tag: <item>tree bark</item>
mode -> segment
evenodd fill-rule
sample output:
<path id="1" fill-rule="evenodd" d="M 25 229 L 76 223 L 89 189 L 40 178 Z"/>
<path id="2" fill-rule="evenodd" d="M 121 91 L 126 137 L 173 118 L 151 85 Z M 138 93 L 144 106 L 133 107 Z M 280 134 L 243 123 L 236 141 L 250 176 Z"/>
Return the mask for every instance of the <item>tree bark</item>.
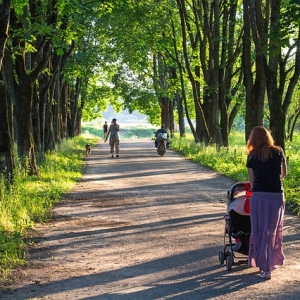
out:
<path id="1" fill-rule="evenodd" d="M 242 64 L 243 68 L 244 78 L 244 84 L 246 92 L 246 102 L 245 125 L 245 141 L 247 141 L 250 133 L 255 126 L 262 126 L 264 118 L 264 103 L 266 92 L 266 84 L 264 71 L 263 64 L 264 63 L 262 55 L 256 55 L 255 60 L 255 64 L 254 68 L 256 71 L 254 74 L 252 71 L 253 67 L 252 58 L 251 28 L 251 22 L 254 30 L 255 30 L 256 24 L 255 20 L 256 18 L 253 14 L 253 9 L 251 10 L 249 11 L 247 0 L 244 0 L 243 4 L 244 10 L 243 9 L 244 23 L 243 50 Z M 251 19 L 250 17 L 249 19 L 250 11 L 252 11 Z"/>
<path id="2" fill-rule="evenodd" d="M 185 129 L 184 114 L 184 110 L 182 98 L 179 92 L 180 91 L 176 91 L 175 99 L 177 108 L 178 121 L 180 137 L 184 137 L 185 135 Z"/>
<path id="3" fill-rule="evenodd" d="M 12 176 L 14 167 L 14 162 L 13 157 L 14 155 L 13 150 L 12 125 L 9 118 L 10 115 L 11 105 L 9 98 L 7 96 L 5 84 L 3 79 L 1 73 L 0 74 L 0 120 L 1 120 L 0 125 L 0 170 L 1 174 L 3 174 L 9 184 L 12 180 Z"/>
<path id="4" fill-rule="evenodd" d="M 1 4 L 0 5 L 0 50 L 0 72 L 2 68 L 2 62 L 4 55 L 6 42 L 8 38 L 8 30 L 10 19 L 10 9 L 11 1 L 9 0 L 3 0 Z"/>
<path id="5" fill-rule="evenodd" d="M 185 128 L 184 113 L 183 96 L 181 96 L 180 90 L 176 88 L 175 97 L 175 101 L 177 108 L 178 122 L 179 127 L 180 137 L 184 137 L 185 135 Z M 173 21 L 171 24 L 172 26 L 172 33 L 174 49 L 175 54 L 175 58 L 173 58 L 179 70 L 181 70 L 181 64 L 179 58 L 179 54 L 176 42 L 176 33 Z M 173 68 L 173 76 L 172 76 L 175 80 L 177 77 L 176 73 L 176 69 L 174 66 Z M 180 83 L 182 79 L 183 80 L 181 71 L 179 71 Z"/>
<path id="6" fill-rule="evenodd" d="M 4 175 L 8 183 L 11 183 L 14 166 L 13 154 L 12 122 L 10 121 L 11 111 L 11 105 L 10 98 L 8 98 L 6 91 L 6 84 L 3 77 L 2 72 L 2 64 L 5 51 L 6 42 L 8 38 L 8 31 L 10 19 L 10 10 L 11 0 L 3 0 L 0 6 L 0 72 L 0 134 L 0 173 Z"/>

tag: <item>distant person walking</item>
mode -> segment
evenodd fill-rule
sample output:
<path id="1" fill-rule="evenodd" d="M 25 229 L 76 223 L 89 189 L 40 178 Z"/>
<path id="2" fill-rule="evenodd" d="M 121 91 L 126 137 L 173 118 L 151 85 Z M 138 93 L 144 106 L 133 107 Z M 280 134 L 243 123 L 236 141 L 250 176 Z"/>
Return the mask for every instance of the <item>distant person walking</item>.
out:
<path id="1" fill-rule="evenodd" d="M 110 136 L 110 144 L 111 154 L 113 158 L 115 153 L 117 158 L 118 156 L 119 158 L 119 135 L 120 127 L 118 123 L 117 125 L 117 121 L 115 118 L 113 119 L 108 131 L 104 142 L 106 142 L 108 138 L 109 134 Z"/>
<path id="2" fill-rule="evenodd" d="M 106 120 L 103 126 L 104 139 L 106 139 L 108 130 L 108 125 Z"/>
<path id="3" fill-rule="evenodd" d="M 258 267 L 260 271 L 259 277 L 263 279 L 271 279 L 271 272 L 276 268 L 284 264 L 285 259 L 282 248 L 283 230 L 283 225 L 285 206 L 285 199 L 282 179 L 287 175 L 287 169 L 285 157 L 283 149 L 274 145 L 274 141 L 269 131 L 265 128 L 261 126 L 257 126 L 252 131 L 247 142 L 247 164 L 250 186 L 252 189 L 252 195 L 250 199 L 250 208 L 251 230 L 248 262 L 249 266 Z"/>

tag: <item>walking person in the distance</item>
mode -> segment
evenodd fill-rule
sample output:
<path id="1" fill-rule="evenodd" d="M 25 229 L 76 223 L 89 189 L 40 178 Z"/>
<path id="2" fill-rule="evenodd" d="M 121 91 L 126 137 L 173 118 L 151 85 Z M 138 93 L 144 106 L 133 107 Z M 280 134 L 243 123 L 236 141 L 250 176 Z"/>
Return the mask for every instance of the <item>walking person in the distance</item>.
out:
<path id="1" fill-rule="evenodd" d="M 106 139 L 108 130 L 108 125 L 106 120 L 103 126 L 103 131 L 104 141 Z"/>
<path id="2" fill-rule="evenodd" d="M 119 157 L 119 135 L 120 127 L 118 123 L 117 125 L 117 121 L 115 118 L 113 119 L 106 136 L 104 142 L 106 142 L 109 136 L 109 138 L 110 148 L 112 157 L 114 157 L 114 154 L 116 154 L 116 157 Z"/>

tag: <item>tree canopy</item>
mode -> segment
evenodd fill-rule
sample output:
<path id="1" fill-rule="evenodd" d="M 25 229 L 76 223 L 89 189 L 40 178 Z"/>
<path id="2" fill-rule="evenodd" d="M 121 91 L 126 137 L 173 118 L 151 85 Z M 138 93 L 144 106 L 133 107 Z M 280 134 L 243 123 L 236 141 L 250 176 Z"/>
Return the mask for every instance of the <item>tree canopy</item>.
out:
<path id="1" fill-rule="evenodd" d="M 55 149 L 55 145 L 63 139 L 80 134 L 82 120 L 91 120 L 100 116 L 110 103 L 117 111 L 126 108 L 131 112 L 135 110 L 147 115 L 149 122 L 157 125 L 163 122 L 172 134 L 175 124 L 179 124 L 180 134 L 184 136 L 186 121 L 190 128 L 196 142 L 228 147 L 228 137 L 237 116 L 245 118 L 245 140 L 254 126 L 265 125 L 270 128 L 277 143 L 283 148 L 286 136 L 292 137 L 299 114 L 298 100 L 300 60 L 300 3 L 295 0 L 260 1 L 244 0 L 165 0 L 125 1 L 69 0 L 25 0 L 19 1 L 1 0 L 0 5 L 1 18 L 0 27 L 0 61 L 1 77 L 0 91 L 1 141 L 0 153 L 5 159 L 0 168 L 10 175 L 13 168 L 13 142 L 17 141 L 18 155 L 25 158 L 31 174 L 38 174 L 34 154 Z"/>

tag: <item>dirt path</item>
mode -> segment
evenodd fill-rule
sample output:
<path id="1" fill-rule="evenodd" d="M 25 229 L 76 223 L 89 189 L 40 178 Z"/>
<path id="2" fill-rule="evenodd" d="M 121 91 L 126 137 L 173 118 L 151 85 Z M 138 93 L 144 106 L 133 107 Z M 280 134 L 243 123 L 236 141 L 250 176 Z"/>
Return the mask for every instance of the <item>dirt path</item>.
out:
<path id="1" fill-rule="evenodd" d="M 54 209 L 54 218 L 50 223 L 36 226 L 35 232 L 40 241 L 30 252 L 31 257 L 28 268 L 17 271 L 16 282 L 4 291 L 0 291 L 0 299 L 89 299 L 143 299 L 300 299 L 300 265 L 299 261 L 300 245 L 300 231 L 299 218 L 287 215 L 284 232 L 284 248 L 286 256 L 286 265 L 275 271 L 272 280 L 264 281 L 257 277 L 257 269 L 240 266 L 233 266 L 232 271 L 226 271 L 224 265 L 220 266 L 218 260 L 218 252 L 222 249 L 224 226 L 223 216 L 226 209 L 226 191 L 234 182 L 184 158 L 169 150 L 164 158 L 157 157 L 152 141 L 122 141 L 120 158 L 110 158 L 108 144 L 101 144 L 93 150 L 92 156 L 87 158 L 87 168 L 82 179 L 71 192 L 66 195 L 63 202 Z"/>

